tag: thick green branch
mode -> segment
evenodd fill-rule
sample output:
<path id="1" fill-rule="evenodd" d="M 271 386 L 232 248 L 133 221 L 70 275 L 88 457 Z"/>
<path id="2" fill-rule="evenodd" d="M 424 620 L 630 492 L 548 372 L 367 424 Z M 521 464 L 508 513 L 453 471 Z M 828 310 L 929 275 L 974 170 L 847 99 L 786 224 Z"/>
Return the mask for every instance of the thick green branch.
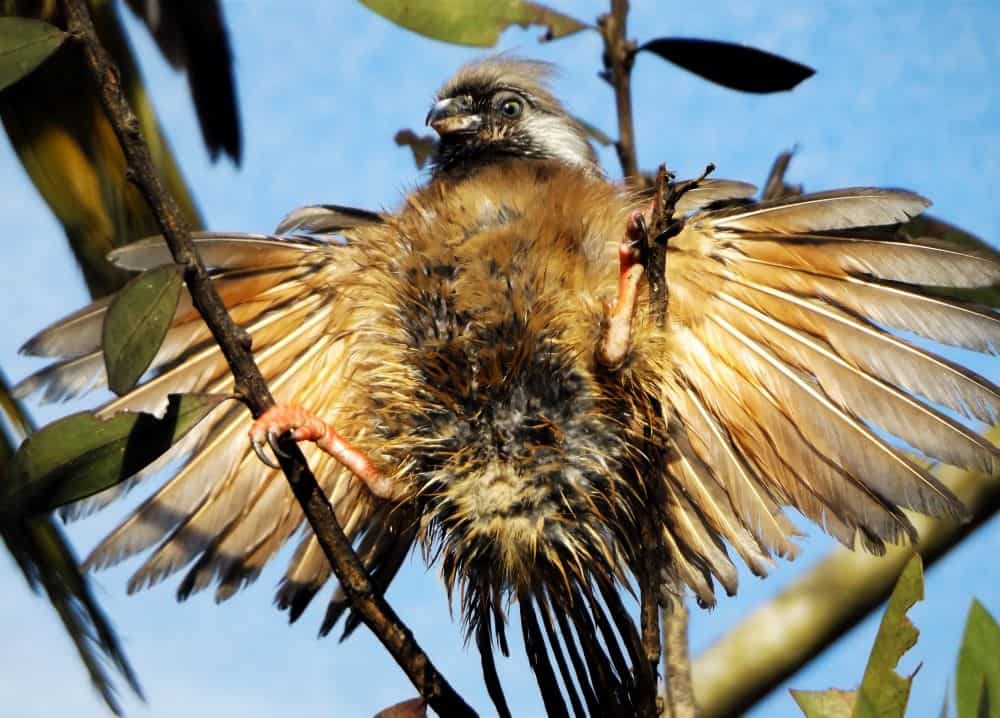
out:
<path id="1" fill-rule="evenodd" d="M 129 176 L 149 203 L 175 261 L 184 268 L 184 278 L 194 303 L 219 345 L 234 375 L 237 392 L 256 418 L 275 402 L 253 359 L 250 337 L 232 321 L 191 241 L 190 232 L 173 197 L 167 192 L 155 170 L 148 148 L 142 138 L 137 118 L 129 106 L 122 87 L 120 73 L 98 39 L 85 0 L 64 0 L 69 32 L 83 45 L 87 64 L 100 90 L 100 98 L 125 154 Z M 411 633 L 375 588 L 338 523 L 329 502 L 310 471 L 301 452 L 293 442 L 285 442 L 283 449 L 290 457 L 280 459 L 286 477 L 334 572 L 351 601 L 353 607 L 394 658 L 432 708 L 441 715 L 472 716 L 474 712 L 451 687 L 419 647 Z"/>
<path id="2" fill-rule="evenodd" d="M 911 517 L 922 538 L 916 546 L 890 548 L 885 557 L 879 557 L 837 549 L 828 558 L 765 605 L 753 612 L 723 638 L 697 658 L 694 665 L 694 693 L 703 718 L 712 718 L 742 714 L 885 601 L 888 597 L 901 570 L 914 551 L 919 552 L 928 566 L 958 544 L 972 531 L 1000 510 L 1000 481 L 951 467 L 940 467 L 935 473 L 968 507 L 973 520 L 963 524 L 919 516 Z M 1000 441 L 1000 428 L 995 428 L 986 434 L 995 443 Z"/>

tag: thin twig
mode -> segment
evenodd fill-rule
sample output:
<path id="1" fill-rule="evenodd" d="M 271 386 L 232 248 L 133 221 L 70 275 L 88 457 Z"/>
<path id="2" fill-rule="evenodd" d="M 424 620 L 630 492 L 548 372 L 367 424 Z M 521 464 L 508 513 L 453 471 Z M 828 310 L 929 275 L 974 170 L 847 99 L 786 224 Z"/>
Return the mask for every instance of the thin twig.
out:
<path id="1" fill-rule="evenodd" d="M 604 77 L 614 88 L 618 120 L 618 140 L 615 145 L 626 182 L 641 182 L 635 145 L 630 80 L 636 46 L 627 39 L 628 0 L 611 0 L 611 12 L 598 18 L 598 26 L 604 41 Z M 659 591 L 661 578 L 660 563 L 663 557 L 654 516 L 645 517 L 640 529 L 645 547 L 639 579 L 640 585 L 640 624 L 646 663 L 636 667 L 637 673 L 638 706 L 641 716 L 656 717 L 657 674 L 660 654 L 659 617 Z M 647 241 L 644 254 L 649 255 Z M 647 273 L 650 267 L 645 261 Z"/>
<path id="2" fill-rule="evenodd" d="M 695 715 L 691 686 L 691 670 L 687 644 L 688 615 L 683 603 L 683 590 L 658 617 L 657 604 L 649 602 L 659 597 L 659 582 L 646 585 L 647 577 L 641 587 L 643 642 L 655 674 L 660 658 L 661 646 L 664 651 L 664 670 L 665 688 L 662 703 L 663 714 L 675 718 L 690 718 Z M 696 188 L 715 168 L 709 164 L 699 178 L 683 182 L 673 182 L 673 175 L 661 164 L 657 172 L 643 263 L 650 286 L 650 299 L 653 315 L 661 325 L 666 323 L 669 295 L 666 273 L 666 257 L 669 241 L 683 229 L 685 218 L 676 216 L 676 204 L 687 192 Z M 653 515 L 647 518 L 643 539 L 645 547 L 645 573 L 655 581 L 662 581 L 665 550 L 657 527 L 661 517 Z M 663 499 L 656 495 L 658 484 L 653 482 L 652 505 L 660 505 Z M 656 618 L 661 618 L 663 624 L 662 645 L 659 623 Z"/>
<path id="3" fill-rule="evenodd" d="M 604 76 L 614 87 L 618 122 L 618 139 L 616 149 L 626 182 L 641 183 L 636 147 L 632 110 L 631 75 L 637 45 L 627 37 L 628 0 L 611 0 L 611 12 L 599 18 L 598 24 L 604 43 Z M 653 525 L 657 517 L 649 515 L 644 522 L 642 532 L 645 545 L 644 568 L 640 588 L 640 615 L 644 649 L 649 666 L 639 667 L 640 707 L 645 713 L 656 715 L 656 678 L 661 652 L 658 603 L 662 576 L 661 566 L 665 552 L 657 526 Z M 665 273 L 666 245 L 673 227 L 668 225 L 673 221 L 673 206 L 667 213 L 665 193 L 668 179 L 665 168 L 661 167 L 657 177 L 657 194 L 643 263 L 650 283 L 650 301 L 661 324 L 666 318 L 668 291 Z M 690 663 L 674 668 L 684 672 L 690 682 Z M 686 637 L 686 623 L 683 632 Z"/>
<path id="4" fill-rule="evenodd" d="M 616 146 L 621 166 L 626 179 L 630 181 L 638 181 L 639 177 L 637 154 L 635 146 L 630 80 L 637 45 L 626 37 L 626 25 L 629 6 L 627 0 L 611 0 L 611 12 L 598 18 L 598 26 L 604 41 L 604 49 L 603 60 L 605 69 L 604 76 L 614 87 L 618 120 L 618 139 Z"/>
<path id="5" fill-rule="evenodd" d="M 137 118 L 129 106 L 121 85 L 119 70 L 99 41 L 85 0 L 64 0 L 69 33 L 83 46 L 88 67 L 100 92 L 102 105 L 113 126 L 127 161 L 128 176 L 149 203 L 176 263 L 184 268 L 184 278 L 194 304 L 219 345 L 234 375 L 237 394 L 257 418 L 275 403 L 252 356 L 250 338 L 228 315 L 190 238 L 190 232 L 173 197 L 166 191 L 154 168 L 148 148 L 142 137 Z M 281 446 L 288 457 L 279 457 L 284 473 L 334 572 L 359 615 L 387 649 L 427 702 L 439 715 L 474 716 L 474 712 L 447 682 L 420 648 L 411 633 L 375 588 L 338 523 L 327 498 L 320 488 L 296 444 L 286 439 Z"/>

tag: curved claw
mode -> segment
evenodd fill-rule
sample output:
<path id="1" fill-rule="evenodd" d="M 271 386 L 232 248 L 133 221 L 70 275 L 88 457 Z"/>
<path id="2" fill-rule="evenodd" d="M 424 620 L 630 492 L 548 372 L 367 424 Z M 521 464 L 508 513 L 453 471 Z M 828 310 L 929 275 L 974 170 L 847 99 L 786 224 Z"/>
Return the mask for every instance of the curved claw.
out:
<path id="1" fill-rule="evenodd" d="M 284 435 L 273 429 L 268 431 L 267 436 L 267 442 L 274 453 L 277 457 L 286 458 L 290 458 L 290 454 L 280 448 L 279 442 L 282 436 Z"/>
<path id="2" fill-rule="evenodd" d="M 280 465 L 268 455 L 264 450 L 264 443 L 256 440 L 252 440 L 251 443 L 253 450 L 259 459 L 266 465 L 274 469 L 280 469 Z"/>

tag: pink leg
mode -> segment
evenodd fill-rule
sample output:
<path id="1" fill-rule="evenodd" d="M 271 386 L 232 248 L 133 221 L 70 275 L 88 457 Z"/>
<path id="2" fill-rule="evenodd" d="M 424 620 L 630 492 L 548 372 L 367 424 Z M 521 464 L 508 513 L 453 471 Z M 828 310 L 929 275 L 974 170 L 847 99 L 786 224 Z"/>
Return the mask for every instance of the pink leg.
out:
<path id="1" fill-rule="evenodd" d="M 628 351 L 631 335 L 631 324 L 635 309 L 639 284 L 644 272 L 640 259 L 640 243 L 645 241 L 645 222 L 642 212 L 634 211 L 628 218 L 626 226 L 626 235 L 619 248 L 619 262 L 620 266 L 618 295 L 615 305 L 610 308 L 607 329 L 598 350 L 598 362 L 609 368 L 618 369 L 624 361 Z"/>
<path id="2" fill-rule="evenodd" d="M 287 433 L 296 441 L 311 441 L 357 476 L 375 496 L 389 500 L 400 498 L 400 488 L 381 472 L 364 453 L 355 448 L 331 426 L 303 408 L 289 404 L 280 404 L 270 408 L 253 423 L 249 432 L 249 437 L 254 450 L 264 463 L 277 468 L 264 452 L 264 445 L 269 443 L 276 452 L 277 439 Z"/>

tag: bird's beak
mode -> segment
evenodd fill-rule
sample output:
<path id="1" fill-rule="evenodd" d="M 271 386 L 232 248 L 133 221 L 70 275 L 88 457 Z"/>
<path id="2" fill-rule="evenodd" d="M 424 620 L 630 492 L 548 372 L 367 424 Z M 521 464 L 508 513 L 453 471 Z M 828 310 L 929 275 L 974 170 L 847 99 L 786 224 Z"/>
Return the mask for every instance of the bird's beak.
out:
<path id="1" fill-rule="evenodd" d="M 426 118 L 426 124 L 436 131 L 441 137 L 456 133 L 469 133 L 477 131 L 482 125 L 482 120 L 481 116 L 473 112 L 473 102 L 470 96 L 461 96 L 440 100 L 432 107 Z"/>

